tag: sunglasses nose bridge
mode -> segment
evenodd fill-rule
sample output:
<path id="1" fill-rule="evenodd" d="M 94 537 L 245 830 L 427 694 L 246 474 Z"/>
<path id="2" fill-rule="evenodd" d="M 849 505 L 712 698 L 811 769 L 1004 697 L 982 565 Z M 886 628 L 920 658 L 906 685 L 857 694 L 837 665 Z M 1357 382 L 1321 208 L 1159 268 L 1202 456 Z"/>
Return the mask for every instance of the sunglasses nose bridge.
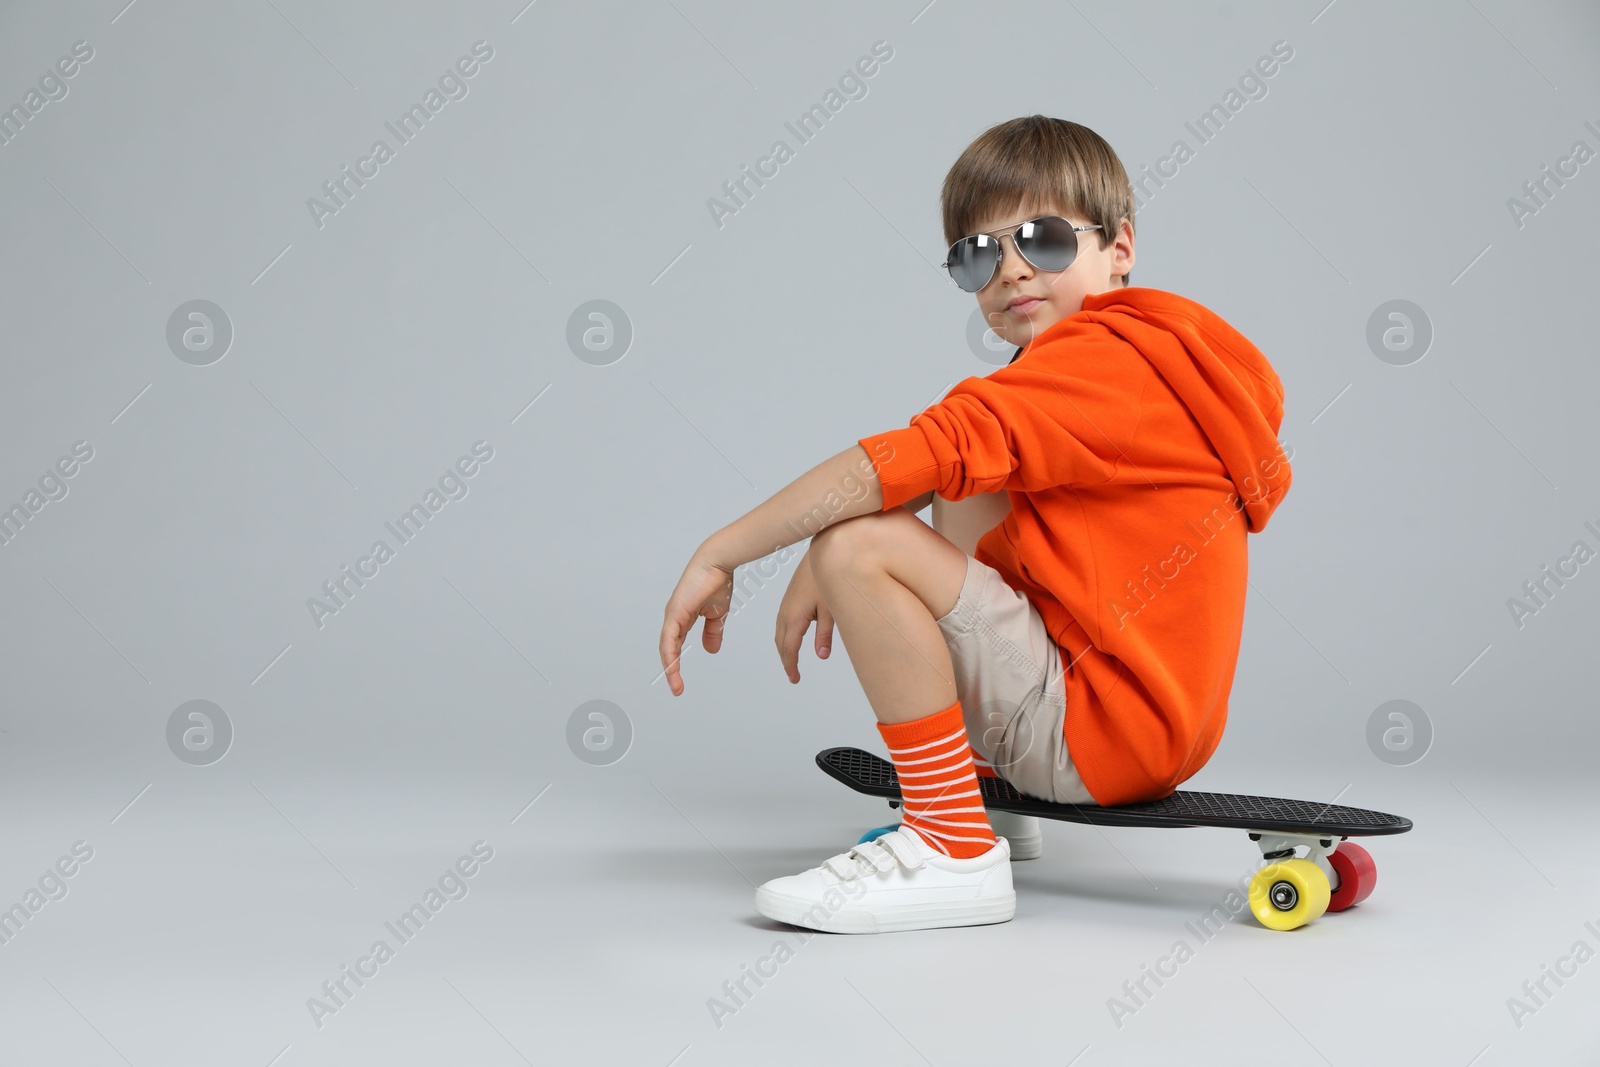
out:
<path id="1" fill-rule="evenodd" d="M 991 280 L 995 277 L 1016 276 L 1024 276 L 1038 268 L 1021 253 L 1016 242 L 1016 233 L 1004 233 L 999 240 L 1000 253 Z"/>

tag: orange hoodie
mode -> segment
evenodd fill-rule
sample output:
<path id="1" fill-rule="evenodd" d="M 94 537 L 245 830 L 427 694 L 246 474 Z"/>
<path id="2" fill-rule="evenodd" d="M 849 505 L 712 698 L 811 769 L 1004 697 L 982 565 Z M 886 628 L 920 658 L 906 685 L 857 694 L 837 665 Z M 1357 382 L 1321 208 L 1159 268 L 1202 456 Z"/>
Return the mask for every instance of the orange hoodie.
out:
<path id="1" fill-rule="evenodd" d="M 1067 695 L 1064 730 L 1067 749 L 1096 803 L 1112 805 L 1165 797 L 1202 767 L 1220 742 L 1240 643 L 1247 577 L 1246 532 L 1261 531 L 1291 485 L 1291 468 L 1276 436 L 1282 417 L 1283 385 L 1261 351 L 1218 315 L 1192 300 L 1153 288 L 1125 287 L 1086 297 L 1082 310 L 1046 328 L 1009 364 L 984 377 L 967 377 L 905 427 L 859 439 L 878 469 L 886 510 L 933 489 L 948 500 L 1005 489 L 1011 502 L 1008 516 L 979 540 L 975 555 L 1030 599 L 1063 652 Z"/>

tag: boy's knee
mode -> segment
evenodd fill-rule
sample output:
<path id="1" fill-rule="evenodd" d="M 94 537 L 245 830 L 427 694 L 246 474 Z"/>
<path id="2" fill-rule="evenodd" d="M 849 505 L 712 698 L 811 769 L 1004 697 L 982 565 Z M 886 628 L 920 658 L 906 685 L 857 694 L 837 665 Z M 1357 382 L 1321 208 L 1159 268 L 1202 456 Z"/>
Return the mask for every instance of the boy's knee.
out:
<path id="1" fill-rule="evenodd" d="M 810 559 L 814 574 L 820 575 L 837 571 L 859 561 L 862 546 L 864 530 L 856 528 L 870 525 L 865 516 L 832 523 L 813 536 L 809 551 Z"/>
<path id="2" fill-rule="evenodd" d="M 906 535 L 902 525 L 906 520 L 922 525 L 918 519 L 900 507 L 889 511 L 864 515 L 831 524 L 813 537 L 810 549 L 813 567 L 831 571 L 869 567 L 881 562 L 893 544 Z"/>

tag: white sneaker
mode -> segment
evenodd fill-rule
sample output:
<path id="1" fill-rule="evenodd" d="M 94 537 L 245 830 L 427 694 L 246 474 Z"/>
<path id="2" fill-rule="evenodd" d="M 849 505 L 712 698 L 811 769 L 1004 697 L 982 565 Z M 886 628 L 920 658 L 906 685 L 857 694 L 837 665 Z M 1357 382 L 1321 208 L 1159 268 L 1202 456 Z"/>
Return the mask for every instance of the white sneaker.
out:
<path id="1" fill-rule="evenodd" d="M 1039 817 L 998 810 L 988 810 L 987 815 L 991 828 L 996 835 L 1006 837 L 1010 843 L 1012 861 L 1037 859 L 1042 853 L 1042 833 Z"/>
<path id="2" fill-rule="evenodd" d="M 1010 872 L 1010 847 L 1006 838 L 998 837 L 995 845 L 978 857 L 954 859 L 929 846 L 915 830 L 902 827 L 826 860 L 823 864 L 796 875 L 769 880 L 756 890 L 756 910 L 760 915 L 793 925 L 833 933 L 872 933 L 1001 923 L 1014 918 L 1016 900 Z"/>

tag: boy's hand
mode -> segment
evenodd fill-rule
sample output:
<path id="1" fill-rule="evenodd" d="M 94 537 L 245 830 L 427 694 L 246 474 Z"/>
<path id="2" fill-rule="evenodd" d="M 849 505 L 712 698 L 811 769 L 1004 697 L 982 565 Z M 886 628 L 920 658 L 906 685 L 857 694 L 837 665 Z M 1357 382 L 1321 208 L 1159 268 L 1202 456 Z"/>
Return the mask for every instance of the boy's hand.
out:
<path id="1" fill-rule="evenodd" d="M 781 661 L 791 683 L 798 683 L 800 677 L 797 666 L 799 649 L 812 620 L 816 621 L 815 651 L 819 659 L 828 658 L 834 627 L 834 619 L 822 600 L 810 566 L 809 550 L 796 567 L 778 610 L 775 638 Z"/>
<path id="2" fill-rule="evenodd" d="M 672 693 L 680 696 L 684 689 L 679 669 L 679 661 L 685 639 L 698 617 L 705 617 L 701 643 L 708 653 L 715 653 L 720 649 L 725 622 L 731 606 L 732 571 L 712 562 L 697 552 L 691 559 L 666 605 L 659 647 L 660 655 Z"/>

